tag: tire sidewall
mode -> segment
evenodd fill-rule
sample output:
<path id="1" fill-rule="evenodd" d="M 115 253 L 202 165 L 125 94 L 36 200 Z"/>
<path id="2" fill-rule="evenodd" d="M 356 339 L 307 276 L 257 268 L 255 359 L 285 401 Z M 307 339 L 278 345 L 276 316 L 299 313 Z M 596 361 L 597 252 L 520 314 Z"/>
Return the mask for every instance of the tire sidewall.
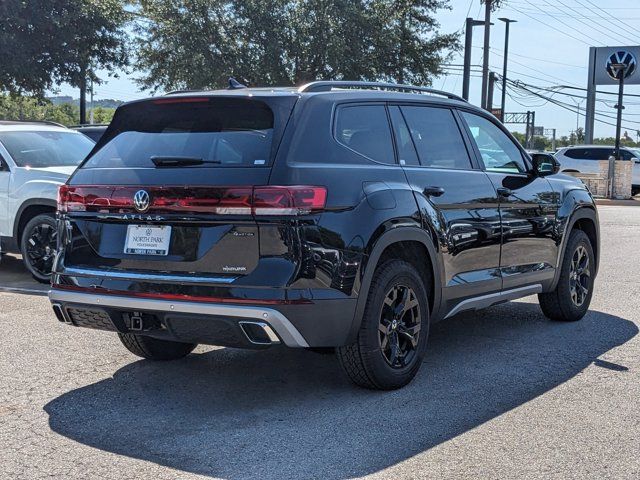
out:
<path id="1" fill-rule="evenodd" d="M 430 319 L 429 312 L 429 304 L 425 286 L 417 271 L 409 263 L 399 260 L 393 260 L 380 267 L 380 275 L 374 283 L 374 287 L 370 292 L 363 319 L 366 324 L 366 328 L 361 330 L 359 341 L 363 355 L 367 356 L 368 373 L 373 382 L 385 388 L 396 388 L 407 383 L 414 377 L 422 362 L 426 353 Z M 379 344 L 379 329 L 380 315 L 386 295 L 393 286 L 398 284 L 410 287 L 415 293 L 420 306 L 421 326 L 416 354 L 410 364 L 405 367 L 398 369 L 392 368 L 385 359 Z"/>
<path id="2" fill-rule="evenodd" d="M 35 226 L 42 224 L 47 224 L 56 229 L 57 227 L 55 217 L 51 214 L 45 214 L 47 213 L 34 216 L 24 227 L 20 243 L 20 248 L 24 264 L 27 269 L 36 280 L 43 283 L 49 283 L 52 274 L 44 275 L 35 270 L 28 260 L 27 243 L 31 232 Z"/>
<path id="3" fill-rule="evenodd" d="M 588 311 L 593 294 L 595 266 L 593 249 L 589 240 L 586 234 L 580 230 L 574 230 L 571 234 L 563 260 L 562 270 L 559 282 L 558 288 L 563 309 L 566 313 L 568 318 L 573 319 L 579 319 Z M 571 298 L 570 284 L 571 262 L 576 250 L 580 245 L 586 249 L 589 259 L 589 267 L 591 274 L 589 278 L 588 292 L 585 300 L 581 306 L 575 305 Z"/>

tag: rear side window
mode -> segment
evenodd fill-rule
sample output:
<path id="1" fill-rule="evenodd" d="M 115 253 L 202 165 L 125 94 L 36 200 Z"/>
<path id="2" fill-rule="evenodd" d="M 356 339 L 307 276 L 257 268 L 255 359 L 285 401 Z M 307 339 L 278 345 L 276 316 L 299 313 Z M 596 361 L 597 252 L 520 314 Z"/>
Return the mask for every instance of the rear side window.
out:
<path id="1" fill-rule="evenodd" d="M 171 157 L 193 159 L 202 163 L 192 166 L 203 167 L 263 166 L 270 163 L 274 128 L 274 115 L 270 107 L 261 101 L 233 98 L 208 97 L 188 99 L 177 97 L 164 97 L 157 100 L 128 106 L 114 122 L 114 130 L 106 142 L 82 167 L 87 168 L 154 167 L 153 158 Z"/>
<path id="2" fill-rule="evenodd" d="M 614 155 L 614 149 L 608 148 L 610 149 L 604 149 L 600 148 L 598 149 L 590 149 L 591 151 L 590 158 L 594 160 L 605 160 L 609 159 L 609 157 Z"/>
<path id="3" fill-rule="evenodd" d="M 579 149 L 569 149 L 564 152 L 564 156 L 574 159 L 587 159 L 585 149 L 581 148 Z"/>
<path id="4" fill-rule="evenodd" d="M 567 157 L 578 160 L 605 160 L 609 158 L 614 152 L 614 150 L 609 148 L 573 148 L 566 151 L 564 155 Z"/>
<path id="5" fill-rule="evenodd" d="M 471 169 L 471 160 L 455 118 L 449 109 L 418 106 L 402 106 L 401 110 L 405 118 L 422 166 L 436 168 Z"/>
<path id="6" fill-rule="evenodd" d="M 337 141 L 355 152 L 369 159 L 383 163 L 395 163 L 391 133 L 386 111 L 384 105 L 354 105 L 340 107 L 337 112 L 336 119 L 335 136 Z"/>

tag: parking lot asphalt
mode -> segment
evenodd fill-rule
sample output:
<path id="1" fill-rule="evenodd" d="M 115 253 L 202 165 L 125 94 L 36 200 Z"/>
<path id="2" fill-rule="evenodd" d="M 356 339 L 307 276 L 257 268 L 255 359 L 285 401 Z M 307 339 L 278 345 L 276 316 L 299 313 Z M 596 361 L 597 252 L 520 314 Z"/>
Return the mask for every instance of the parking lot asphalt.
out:
<path id="1" fill-rule="evenodd" d="M 355 388 L 344 378 L 334 357 L 280 347 L 261 352 L 201 347 L 184 360 L 167 363 L 145 362 L 128 353 L 113 334 L 65 326 L 55 320 L 46 298 L 9 292 L 0 293 L 0 478 L 154 478 L 290 479 L 295 478 L 347 479 L 368 476 L 375 478 L 640 478 L 640 336 L 640 253 L 637 245 L 640 232 L 640 208 L 601 206 L 602 261 L 591 310 L 581 322 L 563 324 L 546 321 L 532 297 L 440 323 L 433 328 L 426 360 L 414 383 L 396 392 L 371 392 Z M 8 283 L 6 256 L 0 267 L 0 287 Z"/>
<path id="2" fill-rule="evenodd" d="M 36 295 L 46 295 L 49 289 L 49 285 L 36 282 L 31 275 L 26 269 L 23 264 L 21 255 L 2 255 L 0 262 L 0 292 L 9 292 Z"/>

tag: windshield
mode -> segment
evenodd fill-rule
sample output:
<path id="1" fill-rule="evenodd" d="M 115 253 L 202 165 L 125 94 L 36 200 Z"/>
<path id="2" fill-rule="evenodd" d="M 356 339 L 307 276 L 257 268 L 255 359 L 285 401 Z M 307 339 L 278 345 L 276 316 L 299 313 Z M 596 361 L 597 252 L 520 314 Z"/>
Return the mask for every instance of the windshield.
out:
<path id="1" fill-rule="evenodd" d="M 22 167 L 40 168 L 68 166 L 77 166 L 88 154 L 94 146 L 94 142 L 85 136 L 76 132 L 52 131 L 13 131 L 13 132 L 0 132 L 0 141 L 7 150 L 17 166 Z"/>
<path id="2" fill-rule="evenodd" d="M 156 167 L 163 161 L 178 163 L 188 167 L 209 166 L 262 166 L 270 164 L 274 126 L 274 116 L 272 110 L 262 102 L 243 99 L 198 98 L 185 100 L 166 98 L 137 105 L 114 127 L 114 135 L 84 164 L 82 168 Z"/>

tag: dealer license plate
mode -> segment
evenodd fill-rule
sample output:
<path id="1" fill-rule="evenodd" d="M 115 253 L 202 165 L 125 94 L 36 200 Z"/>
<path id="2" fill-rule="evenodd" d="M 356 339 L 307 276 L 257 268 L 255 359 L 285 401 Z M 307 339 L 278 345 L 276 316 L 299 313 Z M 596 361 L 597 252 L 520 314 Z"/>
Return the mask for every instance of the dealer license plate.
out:
<path id="1" fill-rule="evenodd" d="M 164 256 L 168 255 L 171 235 L 171 226 L 165 226 L 128 225 L 127 230 L 124 253 L 128 254 L 145 255 L 157 255 Z"/>

